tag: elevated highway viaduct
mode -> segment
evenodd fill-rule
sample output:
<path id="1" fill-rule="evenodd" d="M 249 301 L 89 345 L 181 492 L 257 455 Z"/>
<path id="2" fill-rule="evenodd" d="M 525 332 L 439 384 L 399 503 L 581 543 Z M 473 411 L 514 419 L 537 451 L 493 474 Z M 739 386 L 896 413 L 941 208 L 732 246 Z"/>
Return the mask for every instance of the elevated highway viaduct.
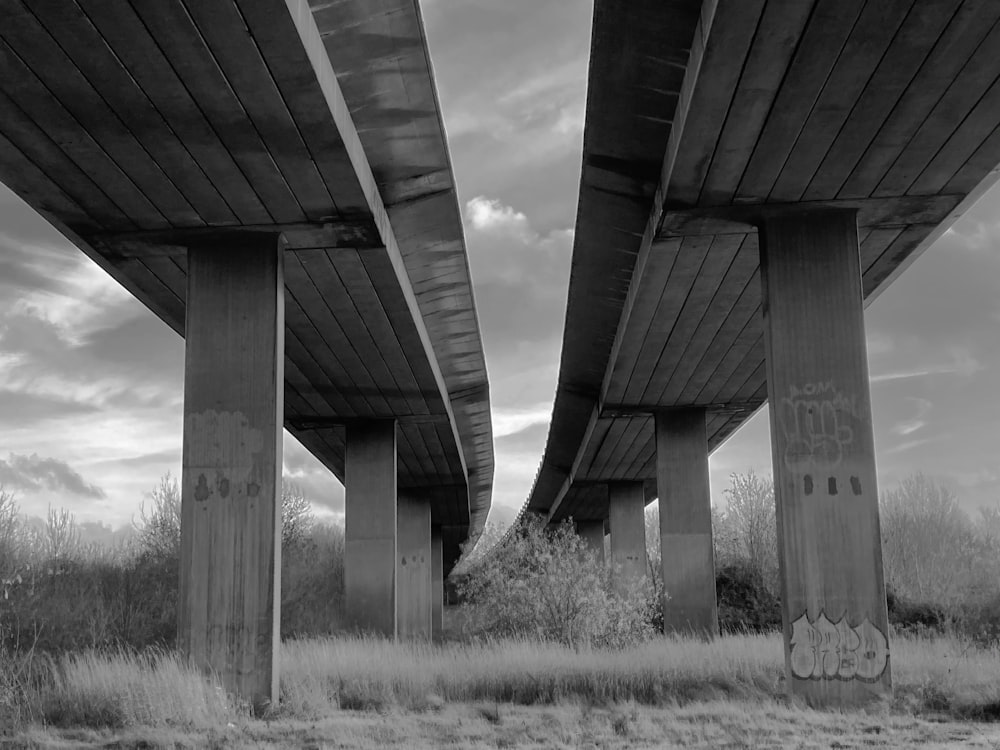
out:
<path id="1" fill-rule="evenodd" d="M 645 572 L 643 507 L 659 497 L 666 626 L 710 634 L 717 630 L 707 455 L 767 401 L 771 422 L 788 689 L 819 705 L 862 702 L 892 689 L 863 309 L 996 180 L 1000 146 L 1000 3 L 972 0 L 597 0 L 595 4 L 579 203 L 558 388 L 544 458 L 524 510 L 557 522 L 570 518 L 598 544 L 610 526 L 612 559 L 627 574 Z"/>
<path id="2" fill-rule="evenodd" d="M 359 629 L 390 635 L 425 636 L 440 623 L 442 579 L 458 557 L 460 543 L 479 534 L 489 509 L 494 468 L 488 385 L 456 191 L 417 0 L 159 0 L 150 3 L 121 0 L 0 0 L 0 179 L 186 339 L 179 644 L 192 660 L 219 673 L 227 687 L 260 705 L 276 698 L 279 602 L 281 439 L 283 424 L 346 484 L 346 608 Z"/>

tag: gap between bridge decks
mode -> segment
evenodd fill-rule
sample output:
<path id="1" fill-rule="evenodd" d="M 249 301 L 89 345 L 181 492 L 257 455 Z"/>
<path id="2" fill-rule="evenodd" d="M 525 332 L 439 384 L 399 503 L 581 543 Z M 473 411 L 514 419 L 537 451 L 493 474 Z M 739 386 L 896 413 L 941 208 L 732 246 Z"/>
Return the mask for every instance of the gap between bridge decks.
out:
<path id="1" fill-rule="evenodd" d="M 237 247 L 251 236 L 270 235 L 281 239 L 286 250 L 295 251 L 326 249 L 383 249 L 385 246 L 371 217 L 355 219 L 337 219 L 324 222 L 178 229 L 94 234 L 87 238 L 98 251 L 110 260 L 139 259 L 154 257 L 183 256 L 190 247 L 207 248 L 213 247 L 226 248 Z"/>

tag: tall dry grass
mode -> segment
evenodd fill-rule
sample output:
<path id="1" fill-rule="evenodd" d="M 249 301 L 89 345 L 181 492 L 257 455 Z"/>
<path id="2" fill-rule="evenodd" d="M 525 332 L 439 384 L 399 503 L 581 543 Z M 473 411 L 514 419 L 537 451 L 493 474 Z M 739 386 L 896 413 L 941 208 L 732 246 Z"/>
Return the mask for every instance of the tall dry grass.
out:
<path id="1" fill-rule="evenodd" d="M 438 645 L 351 638 L 293 641 L 282 647 L 281 717 L 312 720 L 341 709 L 421 711 L 459 703 L 546 705 L 564 703 L 605 706 L 636 704 L 667 706 L 725 702 L 739 706 L 773 706 L 784 702 L 782 647 L 779 635 L 726 636 L 711 642 L 680 638 L 658 639 L 623 651 L 579 650 L 528 640 Z M 59 659 L 0 656 L 0 728 L 29 724 L 102 727 L 216 727 L 247 718 L 246 710 L 226 697 L 216 683 L 185 667 L 174 655 L 92 651 Z M 892 660 L 897 694 L 889 708 L 895 713 L 1000 720 L 1000 649 L 977 647 L 955 637 L 894 639 Z"/>
<path id="2" fill-rule="evenodd" d="M 658 639 L 621 651 L 578 649 L 534 640 L 507 640 L 445 645 L 393 643 L 374 639 L 306 640 L 284 644 L 282 663 L 282 698 L 289 711 L 302 714 L 334 707 L 375 707 L 397 705 L 415 709 L 437 700 L 451 702 L 490 701 L 531 705 L 576 700 L 605 704 L 627 701 L 656 705 L 722 698 L 761 700 L 779 694 L 782 672 L 780 637 L 747 635 L 722 638 L 711 643 L 681 638 Z"/>
<path id="3" fill-rule="evenodd" d="M 32 723 L 65 727 L 165 727 L 207 728 L 217 726 L 246 713 L 245 708 L 233 701 L 216 681 L 183 664 L 177 656 L 166 652 L 130 653 L 123 651 L 90 651 L 54 658 L 44 654 L 0 655 L 0 731 Z"/>

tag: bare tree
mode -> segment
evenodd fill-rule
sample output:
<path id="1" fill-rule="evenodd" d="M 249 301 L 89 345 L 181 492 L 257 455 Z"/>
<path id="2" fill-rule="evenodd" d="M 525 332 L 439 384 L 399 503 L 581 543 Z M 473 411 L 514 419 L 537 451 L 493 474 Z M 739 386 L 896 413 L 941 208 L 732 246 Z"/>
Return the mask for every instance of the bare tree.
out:
<path id="1" fill-rule="evenodd" d="M 752 469 L 743 474 L 735 473 L 730 474 L 731 485 L 723 493 L 727 500 L 727 507 L 720 520 L 720 541 L 731 546 L 723 551 L 736 558 L 745 560 L 751 569 L 760 575 L 769 586 L 776 587 L 777 579 L 777 542 L 774 495 L 772 479 L 759 476 Z"/>
<path id="2" fill-rule="evenodd" d="M 142 548 L 160 557 L 175 557 L 179 554 L 181 523 L 181 496 L 178 481 L 168 472 L 160 478 L 159 484 L 150 493 L 150 505 L 148 512 L 145 502 L 140 505 L 140 523 L 136 525 L 139 536 L 139 542 Z"/>
<path id="3" fill-rule="evenodd" d="M 6 582 L 13 579 L 17 566 L 17 549 L 20 536 L 19 508 L 13 493 L 7 491 L 0 484 L 0 589 L 6 590 Z"/>
<path id="4" fill-rule="evenodd" d="M 902 479 L 897 489 L 883 493 L 880 504 L 884 564 L 887 581 L 898 594 L 914 601 L 939 603 L 949 609 L 968 599 L 973 590 L 980 586 L 983 570 L 982 542 L 984 537 L 977 534 L 971 520 L 958 504 L 956 497 L 950 490 L 920 473 Z"/>
<path id="5" fill-rule="evenodd" d="M 181 493 L 178 481 L 167 472 L 150 494 L 148 508 L 145 502 L 140 507 L 140 521 L 136 526 L 142 547 L 155 554 L 174 558 L 179 553 L 181 528 Z M 314 521 L 311 511 L 311 505 L 300 486 L 287 478 L 283 478 L 281 495 L 282 543 L 285 547 L 301 543 L 308 535 Z"/>
<path id="6" fill-rule="evenodd" d="M 654 579 L 662 577 L 661 563 L 662 555 L 659 515 L 659 500 L 646 507 L 644 516 L 647 563 L 649 575 Z"/>
<path id="7" fill-rule="evenodd" d="M 313 525 L 314 521 L 311 511 L 311 505 L 300 486 L 287 477 L 282 477 L 281 511 L 282 523 L 281 535 L 283 548 L 287 549 L 293 546 L 302 544 L 307 537 Z"/>
<path id="8" fill-rule="evenodd" d="M 47 556 L 51 559 L 64 559 L 69 557 L 78 550 L 80 543 L 80 535 L 76 523 L 74 515 L 64 508 L 55 509 L 50 506 L 48 509 L 44 535 L 45 548 Z"/>

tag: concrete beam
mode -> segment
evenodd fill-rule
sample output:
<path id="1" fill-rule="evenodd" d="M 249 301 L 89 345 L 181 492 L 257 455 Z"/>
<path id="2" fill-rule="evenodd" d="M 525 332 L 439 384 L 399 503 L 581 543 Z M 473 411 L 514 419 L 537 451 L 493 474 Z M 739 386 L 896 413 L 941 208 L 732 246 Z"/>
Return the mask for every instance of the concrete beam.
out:
<path id="1" fill-rule="evenodd" d="M 183 256 L 190 248 L 218 250 L 227 247 L 238 247 L 258 236 L 280 237 L 281 247 L 287 251 L 299 251 L 324 249 L 380 249 L 384 246 L 371 215 L 323 222 L 234 226 L 221 228 L 211 227 L 91 234 L 86 239 L 108 259 L 146 258 Z"/>
<path id="2" fill-rule="evenodd" d="M 863 310 L 857 225 L 855 211 L 827 211 L 770 217 L 761 224 L 761 271 L 775 491 L 777 507 L 787 679 L 790 693 L 805 698 L 810 704 L 840 706 L 861 703 L 891 693 L 887 617 L 878 516 L 878 497 Z"/>
<path id="3" fill-rule="evenodd" d="M 701 207 L 665 211 L 658 238 L 663 239 L 680 236 L 743 234 L 756 232 L 767 216 L 781 216 L 793 213 L 808 214 L 831 210 L 843 210 L 856 211 L 858 226 L 869 227 L 896 227 L 914 224 L 938 224 L 953 215 L 964 196 L 944 194 L 931 196 L 909 196 L 788 203 L 764 203 Z"/>
<path id="4" fill-rule="evenodd" d="M 595 555 L 597 560 L 602 564 L 605 562 L 605 550 L 604 543 L 605 535 L 604 520 L 596 521 L 579 521 L 575 522 L 576 533 L 583 539 L 588 549 L 592 551 Z"/>
<path id="5" fill-rule="evenodd" d="M 647 563 L 644 514 L 645 502 L 644 486 L 642 482 L 613 482 L 608 484 L 609 498 L 609 521 L 611 540 L 610 548 L 612 565 L 615 572 L 616 580 L 623 584 L 644 577 L 647 571 Z"/>
<path id="6" fill-rule="evenodd" d="M 659 412 L 656 417 L 657 470 L 662 574 L 664 583 L 663 619 L 665 632 L 691 632 L 711 636 L 718 635 L 718 626 L 706 422 L 706 409 L 690 408 Z"/>
<path id="7" fill-rule="evenodd" d="M 352 423 L 346 430 L 345 480 L 345 558 L 344 562 L 345 600 L 348 620 L 357 631 L 396 638 L 396 604 L 397 478 L 396 425 L 393 420 L 373 420 L 366 423 Z"/>
<path id="8" fill-rule="evenodd" d="M 444 586 L 443 569 L 443 541 L 442 530 L 440 526 L 432 526 L 431 537 L 431 633 L 433 638 L 439 638 L 443 631 Z"/>
<path id="9" fill-rule="evenodd" d="M 397 563 L 396 577 L 397 633 L 400 638 L 430 640 L 432 633 L 432 565 L 431 542 L 431 507 L 429 503 L 407 497 L 401 494 L 397 506 Z"/>
<path id="10" fill-rule="evenodd" d="M 241 248 L 194 250 L 188 256 L 180 572 L 178 616 L 178 649 L 195 664 L 218 674 L 227 690 L 253 702 L 258 709 L 277 702 L 280 589 L 280 469 L 282 452 L 284 332 L 284 287 L 281 252 L 274 238 L 248 239 Z"/>

